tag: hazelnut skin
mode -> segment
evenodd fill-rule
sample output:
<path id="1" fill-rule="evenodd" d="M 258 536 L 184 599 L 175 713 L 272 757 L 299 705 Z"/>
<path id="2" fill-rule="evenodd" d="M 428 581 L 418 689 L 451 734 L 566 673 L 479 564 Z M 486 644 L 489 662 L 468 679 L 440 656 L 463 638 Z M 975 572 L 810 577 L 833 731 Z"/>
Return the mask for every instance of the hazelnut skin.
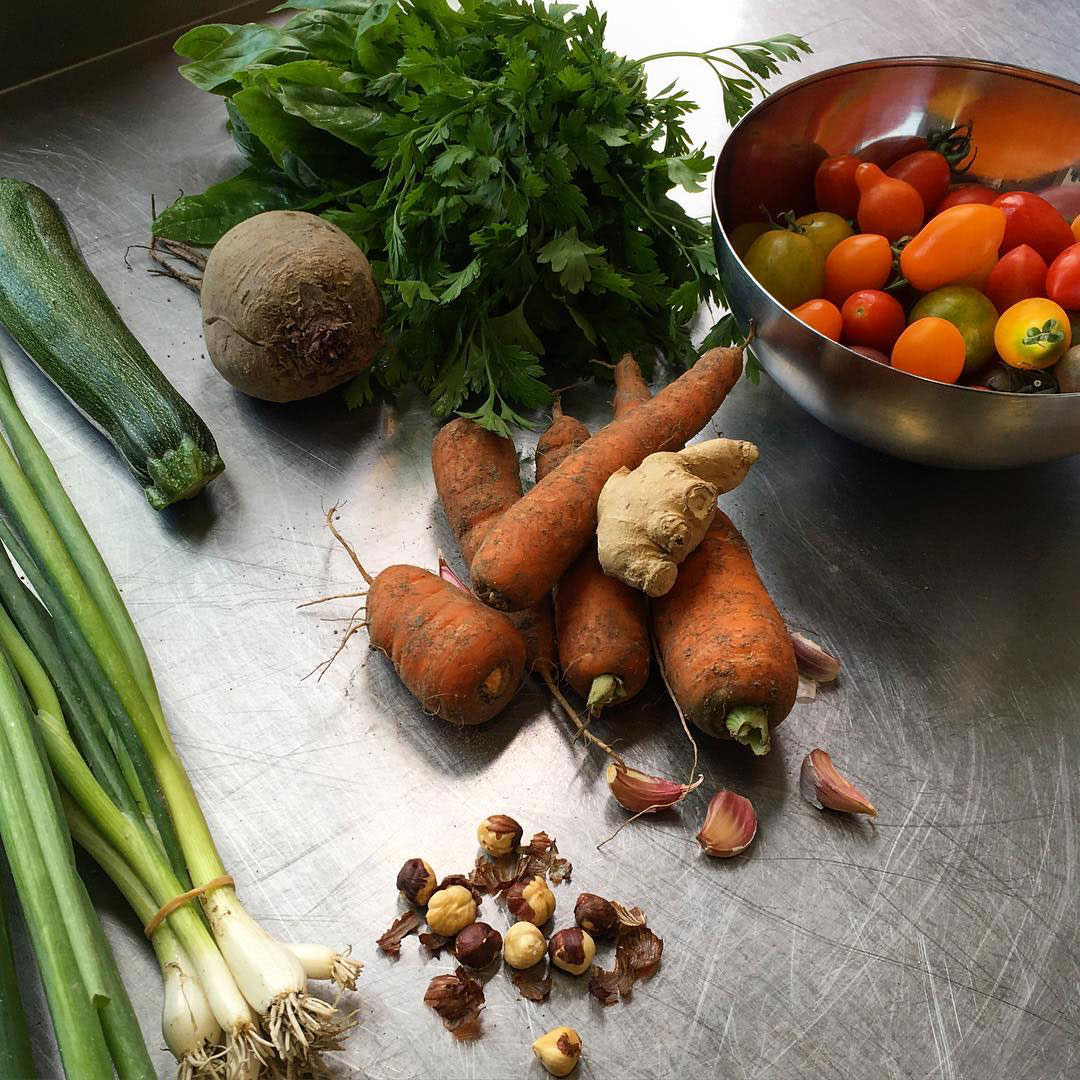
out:
<path id="1" fill-rule="evenodd" d="M 432 931 L 447 937 L 456 935 L 462 929 L 475 921 L 477 912 L 477 905 L 471 893 L 462 886 L 455 885 L 434 892 L 428 901 L 427 922 Z"/>
<path id="2" fill-rule="evenodd" d="M 505 936 L 503 947 L 504 960 L 509 966 L 520 970 L 528 968 L 539 962 L 546 952 L 547 942 L 540 930 L 534 924 L 527 922 L 519 922 L 510 927 Z"/>
<path id="3" fill-rule="evenodd" d="M 472 969 L 482 969 L 491 964 L 502 950 L 502 935 L 488 924 L 481 922 L 474 922 L 464 928 L 458 933 L 454 943 L 454 955 L 461 964 Z"/>
<path id="4" fill-rule="evenodd" d="M 516 849 L 523 836 L 522 827 L 512 817 L 500 814 L 487 817 L 478 825 L 477 836 L 479 844 L 488 854 L 496 857 L 508 854 Z"/>
<path id="5" fill-rule="evenodd" d="M 506 900 L 509 911 L 518 920 L 532 923 L 537 926 L 542 925 L 550 919 L 555 909 L 556 901 L 553 893 L 542 876 L 539 875 L 526 882 L 518 882 L 507 891 Z"/>
<path id="6" fill-rule="evenodd" d="M 618 913 L 611 902 L 595 894 L 581 893 L 577 899 L 574 911 L 576 924 L 582 929 L 594 936 L 604 938 L 610 936 L 615 930 L 619 923 Z"/>
<path id="7" fill-rule="evenodd" d="M 575 927 L 558 931 L 550 940 L 549 953 L 552 963 L 557 967 L 574 975 L 581 975 L 591 967 L 596 951 L 595 943 L 589 934 L 580 928 Z"/>
<path id="8" fill-rule="evenodd" d="M 431 866 L 424 859 L 414 858 L 405 862 L 397 875 L 396 884 L 398 889 L 409 901 L 421 906 L 426 905 L 436 888 L 437 878 Z"/>
<path id="9" fill-rule="evenodd" d="M 582 1049 L 582 1041 L 577 1032 L 569 1027 L 562 1026 L 553 1029 L 536 1040 L 532 1045 L 533 1051 L 544 1067 L 551 1074 L 558 1077 L 567 1076 L 575 1067 L 580 1057 Z"/>

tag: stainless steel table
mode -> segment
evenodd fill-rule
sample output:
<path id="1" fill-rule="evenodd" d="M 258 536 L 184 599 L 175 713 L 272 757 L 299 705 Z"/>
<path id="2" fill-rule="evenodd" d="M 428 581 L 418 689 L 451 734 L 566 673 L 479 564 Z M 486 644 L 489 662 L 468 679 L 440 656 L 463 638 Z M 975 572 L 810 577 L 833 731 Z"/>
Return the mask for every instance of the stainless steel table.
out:
<path id="1" fill-rule="evenodd" d="M 165 200 L 226 175 L 234 165 L 220 103 L 182 82 L 164 43 L 0 97 L 0 171 L 42 183 L 65 207 L 90 263 L 133 328 L 214 430 L 229 468 L 204 499 L 159 516 L 150 511 L 111 450 L 24 360 L 5 355 L 16 389 L 119 580 L 149 648 L 174 731 L 226 857 L 252 910 L 283 938 L 352 943 L 365 965 L 358 1021 L 338 1070 L 349 1077 L 540 1077 L 528 1043 L 558 1022 L 578 1027 L 586 1045 L 580 1075 L 591 1080 L 655 1077 L 1037 1080 L 1080 1076 L 1080 820 L 1080 676 L 1080 461 L 996 476 L 935 472 L 886 459 L 832 436 L 768 385 L 740 385 L 715 422 L 716 430 L 759 441 L 763 459 L 727 506 L 750 540 L 763 575 L 791 622 L 826 641 L 845 662 L 840 685 L 792 714 L 767 759 L 704 742 L 705 792 L 729 784 L 753 798 L 761 832 L 749 855 L 727 863 L 704 859 L 694 840 L 704 800 L 628 828 L 600 852 L 593 846 L 625 818 L 606 793 L 600 758 L 582 753 L 537 686 L 485 729 L 459 732 L 421 713 L 385 661 L 355 641 L 321 682 L 302 677 L 332 651 L 341 626 L 295 604 L 357 584 L 351 565 L 324 530 L 323 509 L 342 499 L 342 524 L 372 568 L 404 560 L 430 566 L 452 543 L 434 495 L 428 459 L 433 426 L 422 399 L 348 415 L 333 398 L 289 408 L 252 403 L 230 390 L 203 356 L 196 299 L 174 283 L 147 276 L 140 252 L 124 267 L 124 247 L 146 240 L 150 192 Z M 414 937 L 392 963 L 372 943 L 398 910 L 393 877 L 403 858 L 423 854 L 444 874 L 472 864 L 476 822 L 500 810 L 554 834 L 575 864 L 573 884 L 557 890 L 564 920 L 580 888 L 641 904 L 667 945 L 662 971 L 627 1004 L 602 1010 L 580 981 L 561 976 L 547 1005 L 525 1004 L 501 975 L 488 982 L 484 1039 L 455 1045 L 421 1001 L 428 979 L 451 963 L 421 958 Z M 630 54 L 798 30 L 816 46 L 809 68 L 882 54 L 934 51 L 976 54 L 1080 76 L 1076 10 L 1063 0 L 942 7 L 933 2 L 712 3 L 611 0 L 611 43 Z M 678 776 L 688 767 L 688 748 L 658 684 L 599 727 L 648 770 Z M 104 879 L 92 884 L 149 1039 L 158 1047 L 159 976 L 138 929 Z M 798 763 L 821 744 L 881 808 L 876 824 L 819 813 L 798 797 Z M 657 64 L 658 81 L 677 73 L 704 108 L 694 122 L 702 138 L 722 138 L 718 92 L 705 68 Z M 606 415 L 602 393 L 575 391 L 566 404 L 596 424 Z M 33 1000 L 36 1047 L 51 1054 L 42 1000 Z M 525 470 L 534 439 L 520 438 Z M 348 615 L 347 601 L 321 616 Z"/>

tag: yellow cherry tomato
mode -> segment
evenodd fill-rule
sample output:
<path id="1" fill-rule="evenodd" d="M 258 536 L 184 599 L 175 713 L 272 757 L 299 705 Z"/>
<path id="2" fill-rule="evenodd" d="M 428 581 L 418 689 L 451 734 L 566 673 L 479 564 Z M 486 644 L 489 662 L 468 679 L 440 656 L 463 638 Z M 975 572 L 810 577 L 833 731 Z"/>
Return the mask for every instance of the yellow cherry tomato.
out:
<path id="1" fill-rule="evenodd" d="M 853 229 L 847 220 L 834 213 L 818 211 L 796 218 L 794 223 L 819 249 L 823 256 L 827 256 L 836 245 L 853 234 Z"/>
<path id="2" fill-rule="evenodd" d="M 1042 369 L 1052 366 L 1068 349 L 1071 342 L 1071 327 L 1069 317 L 1059 305 L 1048 299 L 1032 298 L 1018 302 L 1006 310 L 997 321 L 994 333 L 994 342 L 997 352 L 1007 364 L 1020 369 Z"/>
<path id="3" fill-rule="evenodd" d="M 765 222 L 758 222 L 745 222 L 735 227 L 731 232 L 729 237 L 732 247 L 737 255 L 741 258 L 745 255 L 755 240 L 760 236 L 774 228 L 772 224 Z"/>

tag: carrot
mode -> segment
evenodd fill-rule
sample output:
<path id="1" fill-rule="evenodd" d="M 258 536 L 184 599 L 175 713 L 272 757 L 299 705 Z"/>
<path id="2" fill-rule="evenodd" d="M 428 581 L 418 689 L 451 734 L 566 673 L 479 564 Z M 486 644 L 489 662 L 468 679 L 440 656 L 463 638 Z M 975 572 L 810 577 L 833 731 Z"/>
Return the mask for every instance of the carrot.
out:
<path id="1" fill-rule="evenodd" d="M 795 655 L 784 622 L 755 570 L 748 546 L 726 515 L 719 510 L 705 538 L 683 563 L 673 587 L 666 595 L 651 600 L 651 612 L 657 652 L 670 692 L 684 714 L 708 734 L 736 739 L 760 755 L 769 751 L 771 729 L 779 725 L 792 709 L 799 684 Z"/>
<path id="2" fill-rule="evenodd" d="M 552 471 L 585 442 L 591 436 L 586 426 L 574 417 L 564 414 L 562 410 L 560 397 L 556 396 L 552 410 L 552 423 L 538 440 L 535 453 L 535 468 L 537 481 Z"/>
<path id="3" fill-rule="evenodd" d="M 605 574 L 599 564 L 595 540 L 585 546 L 555 588 L 556 635 L 560 665 L 568 684 L 587 701 L 589 711 L 595 713 L 610 703 L 626 701 L 637 695 L 647 682 L 650 665 L 650 646 L 647 622 L 647 606 L 644 594 Z M 649 398 L 649 392 L 632 355 L 628 354 L 615 368 L 614 416 L 616 420 Z M 537 455 L 537 481 L 557 466 Z"/>
<path id="4" fill-rule="evenodd" d="M 516 693 L 525 669 L 525 642 L 508 618 L 425 569 L 406 565 L 392 565 L 377 575 L 368 589 L 366 611 L 371 645 L 387 655 L 405 686 L 419 699 L 424 709 L 454 724 L 471 725 L 485 722 L 501 711 Z"/>
<path id="5" fill-rule="evenodd" d="M 742 370 L 742 349 L 713 349 L 700 358 L 694 366 L 651 399 L 598 432 L 500 517 L 487 534 L 470 565 L 474 587 L 483 601 L 501 610 L 520 610 L 548 594 L 592 536 L 597 526 L 596 502 L 607 478 L 621 467 L 635 468 L 649 453 L 679 447 L 705 426 L 737 380 Z"/>
<path id="6" fill-rule="evenodd" d="M 505 511 L 523 496 L 517 454 L 512 441 L 482 428 L 471 420 L 456 418 L 437 432 L 432 447 L 432 468 L 437 491 L 449 524 L 466 564 L 470 563 L 491 527 Z M 557 667 L 554 616 L 551 598 L 546 596 L 526 609 L 511 614 L 511 620 L 525 639 L 528 671 L 554 673 Z"/>

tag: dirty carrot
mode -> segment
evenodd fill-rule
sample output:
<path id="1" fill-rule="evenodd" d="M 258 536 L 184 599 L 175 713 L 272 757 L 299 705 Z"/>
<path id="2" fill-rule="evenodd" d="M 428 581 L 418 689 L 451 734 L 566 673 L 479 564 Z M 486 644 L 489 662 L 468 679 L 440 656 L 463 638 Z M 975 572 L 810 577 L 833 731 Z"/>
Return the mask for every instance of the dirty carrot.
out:
<path id="1" fill-rule="evenodd" d="M 560 465 L 571 454 L 590 438 L 590 431 L 581 421 L 563 412 L 561 404 L 561 396 L 556 396 L 552 408 L 552 423 L 538 440 L 535 453 L 535 470 L 537 482 Z"/>
<path id="2" fill-rule="evenodd" d="M 670 690 L 683 713 L 708 734 L 733 738 L 762 755 L 770 747 L 770 730 L 780 724 L 794 705 L 799 678 L 794 653 L 784 621 L 757 574 L 746 542 L 723 512 L 719 511 L 703 541 L 686 559 L 670 592 L 651 601 L 652 619 L 658 657 Z"/>
<path id="3" fill-rule="evenodd" d="M 488 533 L 470 565 L 474 587 L 483 601 L 501 610 L 517 610 L 531 605 L 550 591 L 596 531 L 596 501 L 608 477 L 620 467 L 635 468 L 649 453 L 679 447 L 706 425 L 737 380 L 742 370 L 742 350 L 721 348 L 708 351 L 694 366 L 648 401 L 601 430 L 502 515 Z"/>
<path id="4" fill-rule="evenodd" d="M 650 388 L 643 376 L 636 359 L 632 353 L 626 353 L 614 367 L 615 391 L 613 405 L 613 414 L 616 419 L 626 415 L 638 406 L 650 400 L 652 396 Z"/>

